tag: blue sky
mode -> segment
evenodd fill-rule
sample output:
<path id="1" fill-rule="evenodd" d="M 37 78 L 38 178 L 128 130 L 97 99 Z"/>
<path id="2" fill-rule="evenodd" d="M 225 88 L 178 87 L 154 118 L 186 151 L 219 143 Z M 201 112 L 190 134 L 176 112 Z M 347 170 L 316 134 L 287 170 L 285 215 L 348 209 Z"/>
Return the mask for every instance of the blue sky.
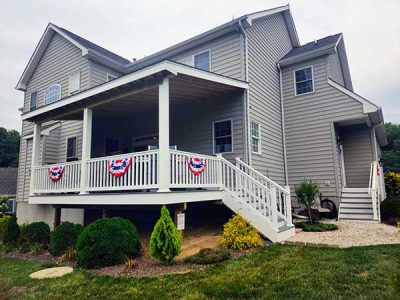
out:
<path id="1" fill-rule="evenodd" d="M 20 130 L 21 124 L 18 108 L 22 106 L 23 92 L 15 91 L 14 88 L 48 22 L 64 27 L 129 59 L 138 59 L 219 25 L 243 14 L 287 4 L 289 1 L 274 0 L 265 1 L 257 0 L 246 1 L 238 0 L 222 1 L 190 0 L 172 0 L 142 1 L 132 0 L 110 1 L 88 0 L 48 1 L 2 0 L 0 15 L 0 54 L 2 58 L 0 70 L 0 126 Z M 400 0 L 377 1 L 373 0 L 334 0 L 295 0 L 290 3 L 300 40 L 304 43 L 332 34 L 343 32 L 355 91 L 362 96 L 382 107 L 386 121 L 400 123 L 400 20 Z"/>

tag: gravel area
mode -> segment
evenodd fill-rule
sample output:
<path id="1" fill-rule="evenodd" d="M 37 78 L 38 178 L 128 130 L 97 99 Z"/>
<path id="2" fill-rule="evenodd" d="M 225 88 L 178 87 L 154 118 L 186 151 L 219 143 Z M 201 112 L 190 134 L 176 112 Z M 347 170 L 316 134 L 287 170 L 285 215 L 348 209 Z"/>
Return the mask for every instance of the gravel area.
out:
<path id="1" fill-rule="evenodd" d="M 326 223 L 333 223 L 338 225 L 339 229 L 335 231 L 319 232 L 304 232 L 301 230 L 296 229 L 296 235 L 284 242 L 287 244 L 295 244 L 315 246 L 324 246 L 344 248 L 355 246 L 362 246 L 384 244 L 400 244 L 400 232 L 396 227 L 380 223 L 376 223 L 361 221 L 330 221 Z"/>

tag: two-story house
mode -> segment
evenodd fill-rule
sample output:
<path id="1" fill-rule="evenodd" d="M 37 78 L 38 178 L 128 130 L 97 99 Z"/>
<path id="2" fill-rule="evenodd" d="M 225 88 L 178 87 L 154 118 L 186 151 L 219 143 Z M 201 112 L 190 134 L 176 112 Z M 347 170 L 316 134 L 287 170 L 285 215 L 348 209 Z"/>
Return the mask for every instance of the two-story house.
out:
<path id="1" fill-rule="evenodd" d="M 379 201 L 385 196 L 379 163 L 380 147 L 386 144 L 381 108 L 353 92 L 349 68 L 342 34 L 333 35 L 304 45 L 300 44 L 289 6 L 283 6 L 242 16 L 204 33 L 137 61 L 129 61 L 67 30 L 52 24 L 48 25 L 16 87 L 25 92 L 17 198 L 17 216 L 20 223 L 42 220 L 52 225 L 65 220 L 82 223 L 92 208 L 133 207 L 140 205 L 176 204 L 203 201 L 219 201 L 247 219 L 265 236 L 273 241 L 282 240 L 294 234 L 292 219 L 292 201 L 295 206 L 294 186 L 306 178 L 318 182 L 323 197 L 331 200 L 339 209 L 339 218 L 379 220 Z"/>

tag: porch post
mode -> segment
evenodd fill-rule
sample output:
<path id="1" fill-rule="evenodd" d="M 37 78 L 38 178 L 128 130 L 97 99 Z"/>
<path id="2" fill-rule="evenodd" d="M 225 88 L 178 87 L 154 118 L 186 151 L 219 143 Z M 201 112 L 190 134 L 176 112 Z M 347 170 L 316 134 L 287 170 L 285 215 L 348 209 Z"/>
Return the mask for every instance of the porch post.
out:
<path id="1" fill-rule="evenodd" d="M 81 166 L 81 173 L 80 190 L 80 194 L 87 194 L 86 189 L 88 185 L 88 174 L 87 161 L 91 156 L 91 149 L 92 127 L 92 109 L 88 108 L 84 108 L 83 115 L 83 130 L 82 143 Z"/>
<path id="2" fill-rule="evenodd" d="M 169 148 L 170 144 L 169 135 L 169 78 L 164 78 L 162 83 L 159 86 L 159 159 L 158 157 L 159 187 L 158 192 L 169 192 L 170 180 L 170 159 Z"/>
<path id="3" fill-rule="evenodd" d="M 285 192 L 286 190 L 286 196 L 285 198 L 286 202 L 285 202 L 287 217 L 287 222 L 289 226 L 293 225 L 292 220 L 292 212 L 291 197 L 291 193 L 290 186 L 284 186 Z"/>
<path id="4" fill-rule="evenodd" d="M 30 183 L 30 195 L 34 195 L 35 183 L 35 167 L 38 165 L 40 156 L 40 148 L 41 128 L 41 124 L 35 122 L 34 127 L 33 137 L 32 152 L 31 168 Z"/>

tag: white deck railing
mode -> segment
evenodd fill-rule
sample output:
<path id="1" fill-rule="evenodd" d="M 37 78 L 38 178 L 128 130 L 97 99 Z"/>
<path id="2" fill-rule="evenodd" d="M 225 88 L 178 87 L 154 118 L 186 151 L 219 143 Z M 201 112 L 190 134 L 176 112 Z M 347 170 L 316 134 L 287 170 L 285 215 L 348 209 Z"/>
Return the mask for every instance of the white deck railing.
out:
<path id="1" fill-rule="evenodd" d="M 379 162 L 375 161 L 371 163 L 370 170 L 369 186 L 368 191 L 372 198 L 373 214 L 375 220 L 381 220 L 380 211 L 380 204 L 386 197 L 386 191 L 384 181 L 384 174 L 383 167 L 380 166 Z"/>

